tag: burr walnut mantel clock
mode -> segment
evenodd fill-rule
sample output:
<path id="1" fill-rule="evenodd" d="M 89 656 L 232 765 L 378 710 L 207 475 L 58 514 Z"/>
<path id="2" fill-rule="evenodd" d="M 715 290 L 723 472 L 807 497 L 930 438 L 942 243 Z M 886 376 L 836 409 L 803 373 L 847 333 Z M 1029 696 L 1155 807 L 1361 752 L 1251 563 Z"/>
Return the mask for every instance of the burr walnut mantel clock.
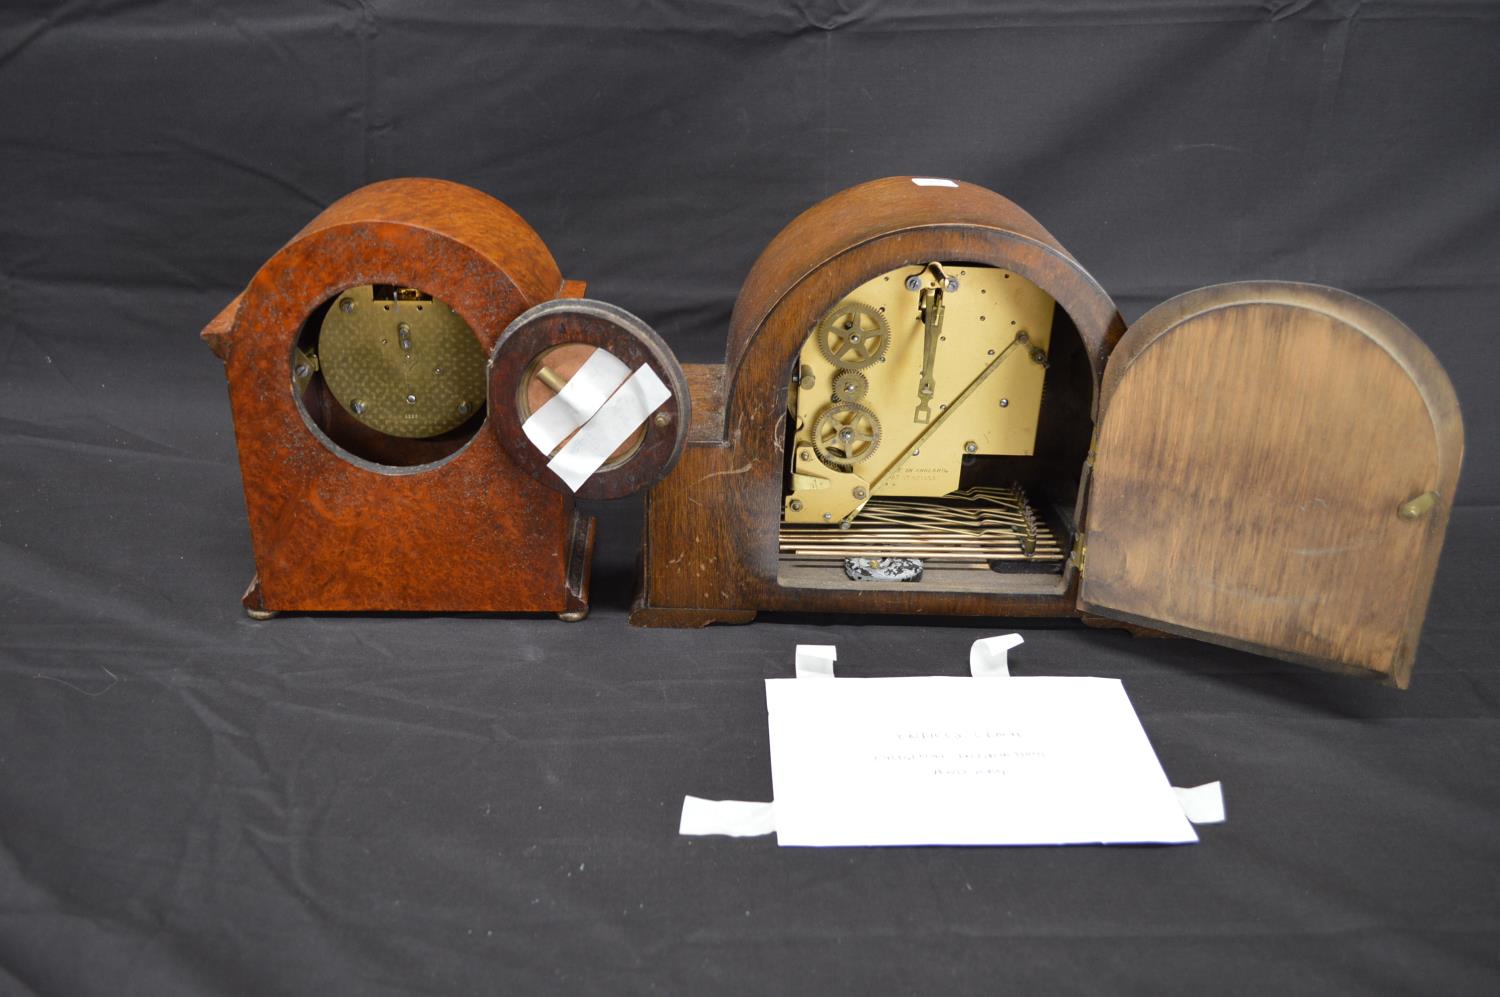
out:
<path id="1" fill-rule="evenodd" d="M 243 602 L 256 618 L 284 611 L 552 612 L 576 620 L 586 613 L 594 520 L 576 512 L 574 497 L 613 498 L 648 485 L 668 470 L 681 450 L 690 418 L 688 393 L 679 367 L 653 331 L 621 308 L 582 299 L 583 284 L 565 280 L 540 237 L 513 210 L 477 190 L 437 180 L 403 179 L 366 186 L 331 205 L 274 255 L 201 335 L 225 364 L 257 569 Z"/>
<path id="2" fill-rule="evenodd" d="M 642 584 L 631 621 L 651 627 L 749 621 L 760 611 L 1025 617 L 1069 615 L 1174 633 L 1406 685 L 1462 459 L 1462 428 L 1452 388 L 1433 355 L 1403 324 L 1371 303 L 1332 288 L 1270 281 L 1192 290 L 1151 310 L 1127 330 L 1109 296 L 1048 232 L 1015 204 L 981 187 L 939 179 L 896 177 L 864 184 L 824 200 L 787 225 L 753 265 L 733 310 L 724 364 L 686 366 L 694 414 L 681 462 L 647 494 Z"/>

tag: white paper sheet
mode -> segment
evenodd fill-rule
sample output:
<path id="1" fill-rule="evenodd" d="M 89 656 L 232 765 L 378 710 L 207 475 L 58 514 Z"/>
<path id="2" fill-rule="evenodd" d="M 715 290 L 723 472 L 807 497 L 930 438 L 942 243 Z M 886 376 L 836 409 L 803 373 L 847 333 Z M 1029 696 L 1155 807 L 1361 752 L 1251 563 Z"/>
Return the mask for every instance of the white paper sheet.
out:
<path id="1" fill-rule="evenodd" d="M 777 835 L 780 845 L 1005 845 L 1091 843 L 1184 843 L 1198 841 L 1118 679 L 1031 676 L 997 681 L 971 678 L 919 677 L 822 681 L 766 680 Z"/>

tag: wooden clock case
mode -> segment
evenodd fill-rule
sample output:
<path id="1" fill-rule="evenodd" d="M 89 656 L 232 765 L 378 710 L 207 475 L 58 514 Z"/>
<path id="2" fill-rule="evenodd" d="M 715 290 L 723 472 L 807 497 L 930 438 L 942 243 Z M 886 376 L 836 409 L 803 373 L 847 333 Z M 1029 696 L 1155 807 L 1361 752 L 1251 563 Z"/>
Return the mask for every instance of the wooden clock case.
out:
<path id="1" fill-rule="evenodd" d="M 760 611 L 1002 617 L 1068 616 L 1180 634 L 1406 686 L 1461 464 L 1462 428 L 1452 387 L 1434 357 L 1404 325 L 1371 303 L 1327 287 L 1273 282 L 1223 285 L 1190 292 L 1156 307 L 1128 330 L 1107 293 L 1037 221 L 1006 199 L 979 186 L 893 177 L 845 190 L 804 212 L 774 239 L 752 267 L 733 310 L 724 364 L 685 365 L 695 411 L 683 459 L 647 496 L 641 588 L 630 620 L 646 627 L 748 622 Z M 1023 482 L 1072 551 L 1055 573 L 931 573 L 918 582 L 861 581 L 787 565 L 778 542 L 786 490 L 789 373 L 811 330 L 846 294 L 883 273 L 933 260 L 1001 268 L 1039 287 L 1057 303 L 1034 455 L 1009 461 L 1004 470 Z"/>
<path id="2" fill-rule="evenodd" d="M 674 360 L 644 323 L 612 306 L 582 299 L 584 284 L 565 280 L 540 236 L 508 206 L 472 188 L 440 180 L 402 179 L 368 185 L 330 205 L 263 265 L 248 285 L 201 333 L 225 365 L 257 573 L 242 598 L 249 615 L 261 619 L 283 611 L 537 612 L 579 620 L 586 614 L 595 520 L 577 512 L 573 495 L 530 450 L 512 410 L 517 381 L 534 355 L 561 343 L 586 342 L 654 367 L 675 393 L 646 433 L 640 460 L 599 475 L 578 494 L 608 498 L 648 484 L 676 458 L 688 418 L 686 389 Z M 462 318 L 487 357 L 488 401 L 464 429 L 432 439 L 406 439 L 375 433 L 352 417 L 318 377 L 301 386 L 296 352 L 308 329 L 347 290 L 367 286 L 418 289 Z"/>

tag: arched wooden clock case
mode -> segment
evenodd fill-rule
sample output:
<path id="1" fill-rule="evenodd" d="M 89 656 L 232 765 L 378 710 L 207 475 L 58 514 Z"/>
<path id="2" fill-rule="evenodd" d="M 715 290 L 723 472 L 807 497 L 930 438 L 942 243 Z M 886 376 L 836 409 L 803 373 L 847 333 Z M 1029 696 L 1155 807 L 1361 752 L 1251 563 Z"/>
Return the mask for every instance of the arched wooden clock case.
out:
<path id="1" fill-rule="evenodd" d="M 1036 220 L 994 192 L 968 184 L 896 176 L 851 188 L 809 209 L 781 231 L 755 263 L 735 304 L 724 364 L 686 365 L 695 414 L 681 462 L 647 496 L 642 582 L 631 622 L 651 627 L 749 621 L 760 611 L 999 617 L 1069 616 L 1175 633 L 1406 685 L 1461 463 L 1462 429 L 1452 388 L 1432 354 L 1403 324 L 1372 304 L 1331 288 L 1271 282 L 1217 286 L 1187 293 L 1147 313 L 1128 330 L 1108 295 Z M 851 293 L 886 275 L 911 272 L 914 286 L 929 262 L 940 277 L 964 266 L 992 268 L 1036 288 L 1055 303 L 1033 449 L 974 463 L 1023 490 L 1064 553 L 1049 570 L 929 571 L 918 581 L 853 580 L 832 563 L 812 565 L 787 554 L 786 532 L 805 429 L 787 424 L 802 350 Z M 980 416 L 976 436 L 1010 415 L 993 407 Z M 846 467 L 818 468 L 837 483 Z"/>
<path id="2" fill-rule="evenodd" d="M 477 190 L 438 180 L 401 179 L 365 186 L 328 207 L 261 267 L 247 287 L 201 334 L 225 365 L 257 570 L 242 601 L 253 617 L 290 611 L 548 612 L 579 620 L 586 612 L 595 520 L 576 512 L 574 496 L 522 434 L 519 414 L 541 355 L 563 346 L 578 358 L 603 348 L 631 367 L 649 365 L 673 393 L 632 442 L 633 450 L 599 471 L 576 494 L 600 499 L 623 495 L 654 482 L 680 454 L 689 416 L 687 389 L 675 361 L 649 327 L 616 307 L 582 299 L 583 283 L 564 280 L 542 240 L 512 209 Z M 337 376 L 330 355 L 341 348 Z"/>

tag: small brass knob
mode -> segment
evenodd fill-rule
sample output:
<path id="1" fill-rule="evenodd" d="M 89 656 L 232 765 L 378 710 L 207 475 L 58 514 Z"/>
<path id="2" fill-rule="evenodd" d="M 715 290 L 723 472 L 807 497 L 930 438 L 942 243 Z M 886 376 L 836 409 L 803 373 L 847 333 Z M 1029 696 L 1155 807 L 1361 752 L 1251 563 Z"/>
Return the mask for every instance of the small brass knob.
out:
<path id="1" fill-rule="evenodd" d="M 1409 500 L 1398 507 L 1398 515 L 1401 519 L 1410 521 L 1418 519 L 1428 512 L 1436 503 L 1437 497 L 1435 492 L 1428 491 Z"/>

